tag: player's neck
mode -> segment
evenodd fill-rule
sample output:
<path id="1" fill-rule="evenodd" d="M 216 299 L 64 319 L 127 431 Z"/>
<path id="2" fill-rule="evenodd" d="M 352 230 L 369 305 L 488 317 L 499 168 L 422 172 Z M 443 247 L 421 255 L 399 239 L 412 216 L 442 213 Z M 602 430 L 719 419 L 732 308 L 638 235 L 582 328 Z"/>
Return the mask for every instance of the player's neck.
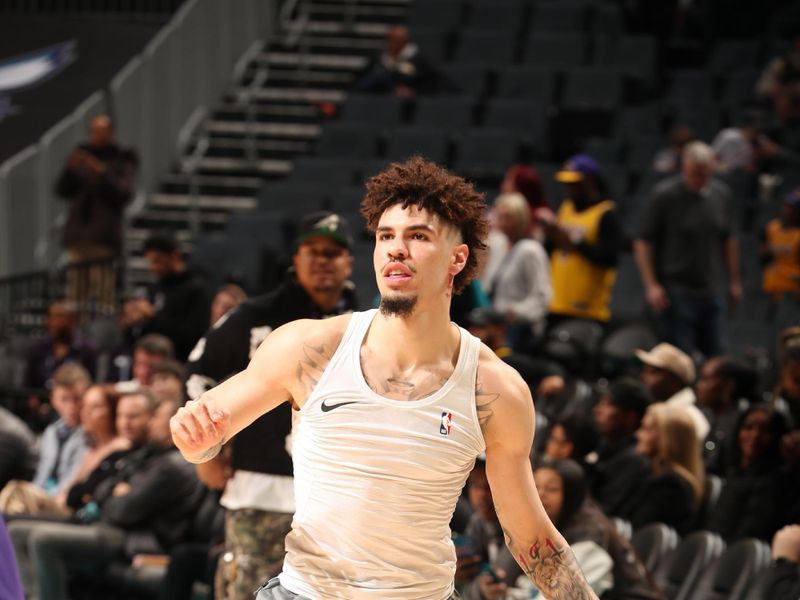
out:
<path id="1" fill-rule="evenodd" d="M 379 313 L 373 323 L 369 337 L 370 346 L 383 349 L 382 354 L 387 357 L 391 355 L 400 367 L 439 361 L 444 356 L 449 356 L 457 347 L 459 339 L 451 323 L 448 310 L 427 310 L 417 306 L 411 315 L 403 317 L 389 316 Z"/>

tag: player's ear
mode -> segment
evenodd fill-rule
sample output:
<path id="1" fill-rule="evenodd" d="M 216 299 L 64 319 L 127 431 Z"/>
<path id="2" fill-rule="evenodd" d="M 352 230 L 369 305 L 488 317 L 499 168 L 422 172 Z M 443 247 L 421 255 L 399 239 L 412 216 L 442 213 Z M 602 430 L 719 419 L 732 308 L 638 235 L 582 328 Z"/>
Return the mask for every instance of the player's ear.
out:
<path id="1" fill-rule="evenodd" d="M 465 244 L 459 244 L 454 248 L 449 271 L 451 275 L 455 276 L 463 270 L 466 265 L 469 253 L 469 247 Z"/>

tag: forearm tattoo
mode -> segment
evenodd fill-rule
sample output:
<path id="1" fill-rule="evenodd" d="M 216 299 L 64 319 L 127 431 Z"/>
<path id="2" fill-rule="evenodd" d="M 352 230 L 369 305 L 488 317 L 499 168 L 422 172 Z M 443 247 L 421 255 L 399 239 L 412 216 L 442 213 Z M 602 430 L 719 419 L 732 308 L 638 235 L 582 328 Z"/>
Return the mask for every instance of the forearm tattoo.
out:
<path id="1" fill-rule="evenodd" d="M 508 531 L 503 529 L 506 544 L 525 573 L 548 600 L 596 600 L 596 596 L 587 581 L 569 546 L 561 546 L 549 538 L 537 540 L 530 544 L 517 544 L 511 537 Z"/>
<path id="2" fill-rule="evenodd" d="M 316 347 L 307 344 L 303 344 L 303 357 L 298 363 L 296 374 L 296 378 L 306 395 L 310 394 L 319 381 L 330 358 L 329 354 L 325 346 L 321 345 Z"/>

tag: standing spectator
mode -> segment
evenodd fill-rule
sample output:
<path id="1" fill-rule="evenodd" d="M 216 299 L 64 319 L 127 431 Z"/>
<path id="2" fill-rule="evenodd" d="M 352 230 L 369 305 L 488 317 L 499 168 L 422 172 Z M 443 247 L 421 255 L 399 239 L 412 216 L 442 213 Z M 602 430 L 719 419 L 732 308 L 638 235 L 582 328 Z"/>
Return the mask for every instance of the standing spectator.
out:
<path id="1" fill-rule="evenodd" d="M 554 248 L 551 261 L 551 273 L 553 292 L 550 311 L 553 322 L 565 318 L 591 319 L 604 324 L 610 320 L 611 293 L 622 243 L 622 232 L 614 202 L 605 197 L 606 190 L 599 165 L 588 155 L 576 155 L 569 159 L 555 178 L 565 185 L 568 196 L 558 209 L 556 222 L 545 224 L 548 243 Z"/>
<path id="2" fill-rule="evenodd" d="M 291 275 L 276 291 L 248 300 L 209 330 L 192 352 L 188 369 L 191 374 L 186 384 L 188 396 L 196 400 L 203 392 L 245 368 L 261 343 L 273 330 L 286 323 L 301 318 L 323 318 L 352 311 L 357 305 L 353 288 L 348 279 L 352 270 L 351 239 L 347 222 L 337 214 L 322 212 L 306 215 L 299 227 Z M 278 572 L 284 557 L 284 537 L 289 531 L 294 510 L 293 469 L 291 457 L 287 449 L 292 426 L 292 408 L 285 403 L 257 420 L 231 440 L 233 477 L 227 485 L 221 502 L 226 509 L 226 552 L 218 566 L 215 597 L 219 600 L 236 600 L 250 596 L 262 581 Z M 202 478 L 210 474 L 203 471 L 220 467 L 213 462 L 198 466 Z"/>
<path id="3" fill-rule="evenodd" d="M 531 216 L 531 227 L 530 236 L 538 241 L 543 243 L 546 239 L 544 230 L 541 223 L 554 221 L 555 216 L 549 204 L 539 175 L 535 168 L 522 164 L 515 164 L 508 168 L 501 183 L 500 190 L 502 194 L 520 193 L 524 196 L 530 208 Z"/>
<path id="4" fill-rule="evenodd" d="M 53 376 L 53 389 L 51 395 L 51 404 L 59 419 L 47 427 L 42 434 L 39 461 L 33 483 L 52 496 L 59 494 L 72 479 L 79 467 L 87 447 L 84 433 L 79 424 L 81 398 L 92 382 L 89 373 L 80 365 L 69 363 L 59 368 Z"/>
<path id="5" fill-rule="evenodd" d="M 765 598 L 772 600 L 796 600 L 800 595 L 800 525 L 795 524 L 783 528 L 774 536 L 772 544 L 772 562 L 767 580 L 763 589 Z"/>
<path id="6" fill-rule="evenodd" d="M 764 266 L 763 291 L 777 301 L 786 293 L 800 295 L 800 188 L 793 191 L 786 196 L 780 217 L 772 220 L 766 225 L 760 251 L 762 262 Z"/>
<path id="7" fill-rule="evenodd" d="M 712 147 L 716 157 L 718 170 L 725 172 L 737 171 L 754 172 L 758 171 L 762 161 L 776 155 L 780 149 L 761 132 L 760 115 L 751 112 L 743 115 L 739 118 L 735 126 L 723 129 L 717 134 L 712 143 Z"/>
<path id="8" fill-rule="evenodd" d="M 742 298 L 742 288 L 740 279 L 738 246 L 735 234 L 731 192 L 726 185 L 713 179 L 714 161 L 713 151 L 703 142 L 693 142 L 685 147 L 681 175 L 670 178 L 655 187 L 644 210 L 640 234 L 634 243 L 636 259 L 645 288 L 647 302 L 660 319 L 663 338 L 687 352 L 698 350 L 709 357 L 723 353 L 725 297 L 722 291 L 722 270 L 719 264 L 723 258 L 728 279 L 729 302 L 734 305 Z"/>
<path id="9" fill-rule="evenodd" d="M 500 195 L 495 203 L 495 213 L 498 232 L 489 239 L 489 258 L 483 278 L 485 288 L 495 310 L 505 315 L 508 326 L 508 343 L 516 351 L 526 351 L 543 332 L 551 291 L 547 254 L 539 242 L 527 237 L 530 227 L 530 210 L 524 198 L 520 193 Z"/>
<path id="10" fill-rule="evenodd" d="M 706 471 L 724 477 L 725 466 L 729 460 L 735 441 L 735 428 L 741 414 L 757 396 L 758 375 L 754 368 L 737 358 L 730 356 L 710 358 L 702 365 L 696 387 L 697 404 L 707 417 L 710 425 L 710 431 L 703 446 L 703 452 Z"/>
<path id="11" fill-rule="evenodd" d="M 157 282 L 148 293 L 147 298 L 135 298 L 128 301 L 123 308 L 122 323 L 134 340 L 146 333 L 159 333 L 170 339 L 174 345 L 176 358 L 183 361 L 208 327 L 211 299 L 206 283 L 186 266 L 181 252 L 174 238 L 163 234 L 155 234 L 145 241 L 143 250 L 150 272 L 156 276 Z"/>
<path id="12" fill-rule="evenodd" d="M 789 94 L 800 88 L 800 35 L 794 39 L 793 47 L 786 54 L 774 58 L 764 69 L 757 83 L 757 92 L 759 96 L 773 99 L 777 102 L 777 98 L 783 95 Z"/>
<path id="13" fill-rule="evenodd" d="M 357 92 L 380 93 L 391 93 L 402 98 L 411 98 L 418 94 L 430 94 L 437 90 L 439 83 L 439 75 L 433 65 L 412 41 L 408 29 L 403 26 L 394 26 L 387 31 L 385 49 L 368 64 L 359 76 L 354 88 Z"/>
<path id="14" fill-rule="evenodd" d="M 726 482 L 711 518 L 708 529 L 718 532 L 728 542 L 745 537 L 757 537 L 768 542 L 780 524 L 777 508 L 779 491 L 777 487 L 778 471 L 782 464 L 780 450 L 781 438 L 787 431 L 786 423 L 782 415 L 762 404 L 752 406 L 741 415 L 734 432 L 733 451 L 725 470 Z"/>
<path id="15" fill-rule="evenodd" d="M 115 310 L 115 276 L 111 260 L 118 257 L 122 244 L 122 223 L 124 210 L 134 193 L 138 159 L 132 150 L 116 145 L 111 119 L 103 114 L 90 122 L 88 143 L 82 144 L 71 153 L 56 185 L 56 194 L 69 202 L 67 222 L 64 229 L 63 241 L 70 265 L 75 266 L 87 261 L 100 261 L 86 267 L 86 271 L 68 269 L 68 297 L 82 309 L 92 300 L 98 303 L 103 311 L 111 315 Z"/>
<path id="16" fill-rule="evenodd" d="M 636 453 L 637 440 L 635 434 L 641 425 L 641 421 L 652 398 L 647 388 L 640 382 L 634 379 L 625 377 L 613 382 L 600 398 L 593 410 L 594 420 L 600 436 L 596 460 L 589 473 L 593 495 L 605 513 L 609 515 L 616 515 L 624 502 L 633 492 L 638 484 L 649 473 L 649 465 L 642 455 Z"/>
<path id="17" fill-rule="evenodd" d="M 247 295 L 241 287 L 235 284 L 226 284 L 217 291 L 213 299 L 211 306 L 211 316 L 209 325 L 212 326 L 221 318 L 247 299 Z"/>
<path id="18" fill-rule="evenodd" d="M 0 491 L 4 488 L 9 481 L 16 479 L 29 480 L 33 475 L 36 467 L 35 436 L 25 423 L 4 407 L 0 406 Z"/>
<path id="19" fill-rule="evenodd" d="M 95 350 L 91 343 L 76 332 L 76 317 L 74 307 L 70 302 L 59 301 L 49 305 L 47 319 L 47 335 L 32 346 L 27 357 L 24 385 L 31 390 L 51 391 L 52 385 L 52 378 L 55 371 L 64 363 L 77 363 L 83 366 L 93 378 L 95 373 L 96 359 Z M 32 425 L 37 425 L 49 416 L 49 406 L 43 406 L 39 396 L 30 396 L 29 405 L 31 413 Z"/>
<path id="20" fill-rule="evenodd" d="M 689 356 L 674 346 L 661 343 L 648 352 L 640 349 L 636 351 L 636 357 L 643 365 L 640 377 L 643 383 L 648 389 L 656 402 L 662 402 L 680 408 L 686 412 L 694 423 L 698 438 L 701 443 L 706 439 L 710 428 L 708 419 L 696 405 L 696 398 L 692 387 L 695 381 L 696 371 L 693 361 Z"/>
<path id="21" fill-rule="evenodd" d="M 629 520 L 635 529 L 652 522 L 662 522 L 674 528 L 682 535 L 688 531 L 703 497 L 704 475 L 700 450 L 694 425 L 686 412 L 664 403 L 655 403 L 649 407 L 637 432 L 637 452 L 650 460 L 650 473 L 645 479 L 641 480 L 633 494 L 626 498 L 616 515 Z"/>

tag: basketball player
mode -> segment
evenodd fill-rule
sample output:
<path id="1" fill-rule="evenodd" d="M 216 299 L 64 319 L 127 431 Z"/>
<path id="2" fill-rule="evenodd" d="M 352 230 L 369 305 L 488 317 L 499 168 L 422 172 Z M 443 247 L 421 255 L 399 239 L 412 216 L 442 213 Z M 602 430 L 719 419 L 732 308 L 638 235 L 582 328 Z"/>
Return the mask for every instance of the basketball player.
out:
<path id="1" fill-rule="evenodd" d="M 381 297 L 380 309 L 318 321 L 302 320 L 279 327 L 263 343 L 247 368 L 181 409 L 171 423 L 175 443 L 187 460 L 198 463 L 214 457 L 223 443 L 267 411 L 287 401 L 300 413 L 293 446 L 296 509 L 282 573 L 259 590 L 258 600 L 286 599 L 311 600 L 347 599 L 442 600 L 456 597 L 453 584 L 456 556 L 448 525 L 457 499 L 478 454 L 485 450 L 487 475 L 508 546 L 522 568 L 548 600 L 596 599 L 568 546 L 545 514 L 533 481 L 529 457 L 534 428 L 534 409 L 528 389 L 518 374 L 479 341 L 449 321 L 451 294 L 459 292 L 474 278 L 487 229 L 482 197 L 465 181 L 418 157 L 392 166 L 368 182 L 362 212 L 377 236 L 373 259 Z"/>

